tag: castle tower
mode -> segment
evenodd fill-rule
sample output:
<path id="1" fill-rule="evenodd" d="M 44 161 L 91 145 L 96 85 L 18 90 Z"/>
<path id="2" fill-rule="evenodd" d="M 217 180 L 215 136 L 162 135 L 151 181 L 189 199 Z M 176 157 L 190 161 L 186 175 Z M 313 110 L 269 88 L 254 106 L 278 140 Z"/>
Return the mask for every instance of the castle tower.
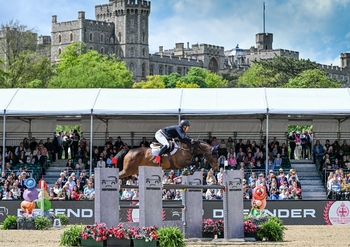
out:
<path id="1" fill-rule="evenodd" d="M 139 81 L 146 78 L 149 73 L 149 42 L 148 38 L 149 34 L 149 19 L 151 4 L 149 1 L 141 0 L 109 0 L 108 7 L 102 9 L 98 6 L 96 6 L 96 19 L 106 21 L 110 20 L 115 23 L 116 49 L 116 55 L 124 61 L 129 69 L 133 72 L 133 76 L 135 80 Z"/>
<path id="2" fill-rule="evenodd" d="M 273 34 L 271 33 L 259 33 L 257 34 L 256 35 L 256 47 L 258 51 L 265 50 L 272 50 L 273 36 Z"/>
<path id="3" fill-rule="evenodd" d="M 340 56 L 340 67 L 345 68 L 350 68 L 350 53 L 341 53 Z"/>

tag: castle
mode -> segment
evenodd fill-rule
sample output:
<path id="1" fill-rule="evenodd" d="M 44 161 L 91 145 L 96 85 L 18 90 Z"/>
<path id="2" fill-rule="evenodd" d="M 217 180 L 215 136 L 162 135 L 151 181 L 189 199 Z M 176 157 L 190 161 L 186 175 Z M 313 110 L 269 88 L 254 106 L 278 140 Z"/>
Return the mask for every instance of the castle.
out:
<path id="1" fill-rule="evenodd" d="M 176 72 L 184 77 L 190 68 L 195 66 L 205 68 L 213 72 L 249 67 L 254 60 L 271 59 L 275 56 L 285 56 L 299 59 L 299 52 L 281 49 L 273 49 L 273 33 L 256 33 L 256 45 L 248 49 L 241 49 L 238 45 L 233 49 L 225 51 L 224 47 L 208 44 L 194 44 L 176 43 L 174 49 L 165 49 L 159 45 L 159 51 L 153 54 L 149 54 L 149 16 L 151 12 L 151 2 L 143 0 L 109 0 L 109 3 L 95 6 L 95 20 L 85 19 L 85 12 L 78 12 L 78 19 L 65 22 L 58 22 L 56 15 L 52 16 L 52 36 L 39 36 L 39 47 L 43 54 L 48 54 L 53 64 L 59 62 L 59 56 L 68 44 L 81 41 L 86 43 L 88 49 L 95 50 L 102 54 L 114 54 L 124 62 L 129 70 L 133 72 L 133 80 L 138 81 L 145 80 L 148 75 L 167 75 Z M 342 80 L 348 86 L 350 82 L 350 53 L 341 53 L 340 58 L 340 66 L 325 65 L 319 64 L 319 67 L 327 72 L 331 78 Z"/>

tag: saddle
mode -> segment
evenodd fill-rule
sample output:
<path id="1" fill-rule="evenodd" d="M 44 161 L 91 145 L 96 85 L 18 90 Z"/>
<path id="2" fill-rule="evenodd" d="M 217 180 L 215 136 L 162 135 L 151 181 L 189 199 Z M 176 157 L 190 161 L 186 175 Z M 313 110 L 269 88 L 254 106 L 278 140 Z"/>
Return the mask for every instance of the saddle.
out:
<path id="1" fill-rule="evenodd" d="M 177 150 L 174 149 L 177 147 L 176 141 L 170 140 L 169 143 L 169 147 L 163 155 L 164 156 L 168 156 L 168 154 L 169 152 L 172 156 Z M 151 150 L 152 148 L 152 153 L 154 156 L 158 156 L 159 151 L 163 145 L 158 142 L 152 142 L 150 146 Z"/>

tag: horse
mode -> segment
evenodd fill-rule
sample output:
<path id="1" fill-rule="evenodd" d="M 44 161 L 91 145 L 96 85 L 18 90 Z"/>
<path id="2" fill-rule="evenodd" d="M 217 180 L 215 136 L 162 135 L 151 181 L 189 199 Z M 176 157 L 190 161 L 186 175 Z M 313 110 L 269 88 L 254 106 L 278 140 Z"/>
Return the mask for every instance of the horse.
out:
<path id="1" fill-rule="evenodd" d="M 138 166 L 161 166 L 163 170 L 178 169 L 182 169 L 193 164 L 192 160 L 193 156 L 202 154 L 206 158 L 210 164 L 214 169 L 218 169 L 218 156 L 216 151 L 218 147 L 211 147 L 208 143 L 198 141 L 193 144 L 179 143 L 177 147 L 174 147 L 178 150 L 172 155 L 164 156 L 162 158 L 161 165 L 154 161 L 156 157 L 152 154 L 152 148 L 142 147 L 137 148 L 133 149 L 124 149 L 116 154 L 118 168 L 120 169 L 119 178 L 126 178 L 133 175 L 138 174 Z"/>

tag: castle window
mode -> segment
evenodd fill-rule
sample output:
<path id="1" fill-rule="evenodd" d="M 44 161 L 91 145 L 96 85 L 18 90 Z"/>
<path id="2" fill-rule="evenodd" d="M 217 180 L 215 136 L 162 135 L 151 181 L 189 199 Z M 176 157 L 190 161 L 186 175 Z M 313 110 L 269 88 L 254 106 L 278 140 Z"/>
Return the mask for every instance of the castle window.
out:
<path id="1" fill-rule="evenodd" d="M 60 47 L 58 50 L 58 57 L 62 52 L 61 48 Z"/>
<path id="2" fill-rule="evenodd" d="M 112 36 L 110 39 L 110 43 L 113 44 L 114 44 L 114 38 Z"/>
<path id="3" fill-rule="evenodd" d="M 91 50 L 93 50 L 93 47 L 91 46 L 88 48 Z"/>
<path id="4" fill-rule="evenodd" d="M 132 46 L 130 49 L 130 57 L 134 57 L 134 48 Z"/>
<path id="5" fill-rule="evenodd" d="M 122 35 L 120 31 L 118 34 L 118 40 L 120 44 L 122 40 Z"/>
<path id="6" fill-rule="evenodd" d="M 58 43 L 61 43 L 62 41 L 62 37 L 60 33 L 58 36 Z"/>
<path id="7" fill-rule="evenodd" d="M 177 73 L 182 76 L 182 67 L 178 66 L 180 67 L 177 67 Z"/>
<path id="8" fill-rule="evenodd" d="M 133 72 L 135 69 L 134 63 L 130 63 L 129 66 L 129 70 Z"/>
<path id="9" fill-rule="evenodd" d="M 101 34 L 100 38 L 100 42 L 103 43 L 104 41 L 104 34 Z"/>
<path id="10" fill-rule="evenodd" d="M 104 54 L 104 50 L 103 46 L 100 50 L 100 53 L 103 54 Z"/>
<path id="11" fill-rule="evenodd" d="M 123 52 L 122 48 L 119 48 L 118 55 L 121 59 L 123 56 Z"/>
<path id="12" fill-rule="evenodd" d="M 142 77 L 145 78 L 146 76 L 146 63 L 143 63 L 142 66 Z"/>
<path id="13" fill-rule="evenodd" d="M 134 19 L 131 19 L 130 22 L 130 28 L 134 28 Z"/>
<path id="14" fill-rule="evenodd" d="M 162 75 L 163 73 L 163 65 L 160 65 L 159 68 L 159 73 L 157 74 Z"/>
<path id="15" fill-rule="evenodd" d="M 145 57 L 146 56 L 145 53 L 146 55 L 145 49 L 144 47 L 142 50 L 142 56 Z"/>
<path id="16" fill-rule="evenodd" d="M 130 42 L 133 43 L 135 42 L 135 35 L 133 31 L 130 35 Z"/>
<path id="17" fill-rule="evenodd" d="M 150 75 L 154 75 L 154 65 L 150 65 L 149 73 Z"/>
<path id="18" fill-rule="evenodd" d="M 70 42 L 73 42 L 73 33 L 70 33 Z"/>
<path id="19" fill-rule="evenodd" d="M 145 33 L 143 31 L 142 38 L 142 42 L 145 43 Z"/>
<path id="20" fill-rule="evenodd" d="M 89 41 L 92 42 L 93 38 L 93 36 L 92 31 L 89 35 Z"/>

